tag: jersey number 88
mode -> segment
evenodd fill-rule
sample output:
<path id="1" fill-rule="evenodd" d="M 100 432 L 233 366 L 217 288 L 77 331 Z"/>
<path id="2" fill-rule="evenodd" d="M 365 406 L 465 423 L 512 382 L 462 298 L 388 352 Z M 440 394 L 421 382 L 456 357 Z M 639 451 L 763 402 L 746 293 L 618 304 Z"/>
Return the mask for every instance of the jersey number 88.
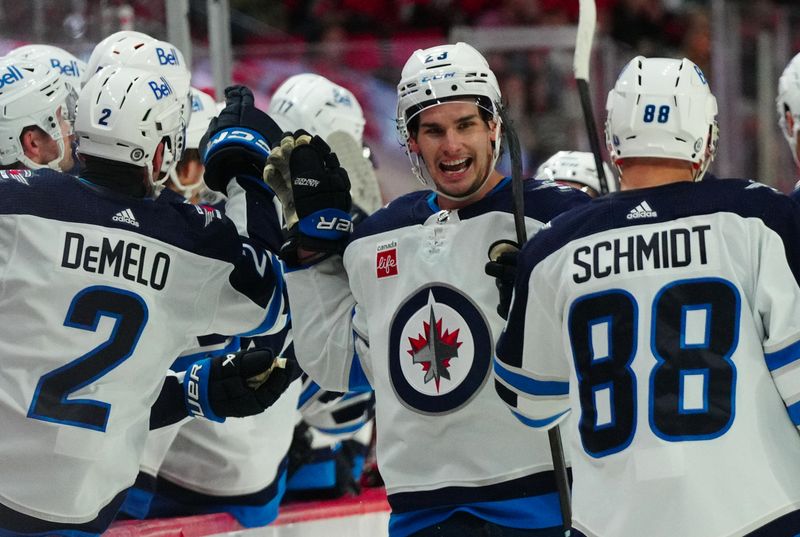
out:
<path id="1" fill-rule="evenodd" d="M 715 438 L 725 433 L 733 421 L 736 369 L 731 357 L 738 343 L 740 296 L 735 287 L 726 280 L 714 278 L 674 281 L 660 289 L 653 300 L 648 340 L 656 362 L 650 373 L 647 395 L 650 428 L 656 436 L 668 441 L 695 441 Z M 578 382 L 581 410 L 579 430 L 584 449 L 593 457 L 601 457 L 624 450 L 633 441 L 637 419 L 637 379 L 631 365 L 636 355 L 639 330 L 638 303 L 627 291 L 616 289 L 581 297 L 572 304 L 567 321 Z"/>

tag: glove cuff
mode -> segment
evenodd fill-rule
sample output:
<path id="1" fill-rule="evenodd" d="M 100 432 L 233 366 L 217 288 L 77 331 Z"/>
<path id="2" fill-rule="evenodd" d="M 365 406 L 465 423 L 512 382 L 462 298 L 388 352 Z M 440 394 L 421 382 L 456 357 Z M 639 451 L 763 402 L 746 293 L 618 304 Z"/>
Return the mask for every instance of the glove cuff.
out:
<path id="1" fill-rule="evenodd" d="M 221 423 L 225 422 L 225 418 L 217 415 L 213 412 L 210 401 L 208 391 L 211 368 L 211 359 L 207 358 L 198 361 L 190 365 L 186 370 L 183 384 L 185 403 L 188 411 L 191 416 L 198 418 L 202 418 Z"/>
<path id="2" fill-rule="evenodd" d="M 222 130 L 214 134 L 209 140 L 206 146 L 203 156 L 203 161 L 206 165 L 215 152 L 225 147 L 233 145 L 241 146 L 263 156 L 265 162 L 270 153 L 270 149 L 268 141 L 259 133 L 251 129 L 243 127 L 231 127 Z"/>
<path id="3" fill-rule="evenodd" d="M 301 219 L 299 223 L 298 231 L 301 236 L 324 241 L 337 241 L 346 240 L 349 236 L 353 229 L 352 219 L 349 213 L 339 209 L 327 208 L 315 212 Z"/>

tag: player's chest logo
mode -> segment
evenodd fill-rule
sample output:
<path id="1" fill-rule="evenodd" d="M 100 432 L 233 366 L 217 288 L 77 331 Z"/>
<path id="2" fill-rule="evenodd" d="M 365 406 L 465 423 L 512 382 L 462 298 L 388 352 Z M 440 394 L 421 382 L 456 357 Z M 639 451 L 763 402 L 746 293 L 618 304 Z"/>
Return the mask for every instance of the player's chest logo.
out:
<path id="1" fill-rule="evenodd" d="M 399 274 L 398 261 L 398 249 L 396 240 L 392 240 L 378 244 L 376 250 L 376 277 L 380 279 L 396 276 Z"/>
<path id="2" fill-rule="evenodd" d="M 453 412 L 469 402 L 486 382 L 490 369 L 492 353 L 492 337 L 486 321 L 479 308 L 465 295 L 453 288 L 441 284 L 423 287 L 414 293 L 398 309 L 391 322 L 389 345 L 389 369 L 392 386 L 399 400 L 408 408 L 424 414 L 440 414 Z"/>

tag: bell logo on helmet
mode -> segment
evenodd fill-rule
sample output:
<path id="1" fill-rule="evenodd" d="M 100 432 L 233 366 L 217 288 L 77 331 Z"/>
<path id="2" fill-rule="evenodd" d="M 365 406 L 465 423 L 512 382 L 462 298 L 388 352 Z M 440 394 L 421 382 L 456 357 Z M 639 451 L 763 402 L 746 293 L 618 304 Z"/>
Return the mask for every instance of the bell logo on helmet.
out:
<path id="1" fill-rule="evenodd" d="M 159 64 L 162 65 L 180 65 L 180 64 L 176 50 L 173 48 L 168 51 L 160 47 L 156 47 L 156 52 Z"/>
<path id="2" fill-rule="evenodd" d="M 23 79 L 24 78 L 20 70 L 16 66 L 12 65 L 6 68 L 7 72 L 0 76 L 0 89 L 6 86 L 14 83 Z"/>
<path id="3" fill-rule="evenodd" d="M 165 78 L 161 75 L 160 79 L 163 84 L 159 84 L 155 81 L 149 81 L 148 84 L 155 96 L 158 101 L 165 97 L 172 95 L 173 91 L 171 87 Z"/>
<path id="4" fill-rule="evenodd" d="M 50 61 L 51 67 L 58 69 L 61 74 L 68 76 L 75 77 L 81 77 L 79 66 L 77 62 L 73 60 L 66 64 L 61 63 L 60 59 L 56 58 L 51 58 Z"/>

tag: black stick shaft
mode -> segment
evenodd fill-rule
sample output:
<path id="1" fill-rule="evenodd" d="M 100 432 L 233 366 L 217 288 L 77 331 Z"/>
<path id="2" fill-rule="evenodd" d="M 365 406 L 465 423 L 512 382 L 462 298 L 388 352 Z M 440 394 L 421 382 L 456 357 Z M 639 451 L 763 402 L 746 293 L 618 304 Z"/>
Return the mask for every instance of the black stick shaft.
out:
<path id="1" fill-rule="evenodd" d="M 500 116 L 505 126 L 505 135 L 510 157 L 512 169 L 512 189 L 513 211 L 516 235 L 520 248 L 527 240 L 527 232 L 525 224 L 524 199 L 524 180 L 522 174 L 521 150 L 518 137 L 510 119 L 501 107 Z M 548 431 L 548 435 L 556 482 L 565 535 L 569 537 L 571 526 L 571 497 L 564 453 L 560 435 L 560 428 L 556 426 Z"/>
<path id="2" fill-rule="evenodd" d="M 597 171 L 597 174 L 601 190 L 600 195 L 606 195 L 609 191 L 608 184 L 604 169 L 599 136 L 595 121 L 593 107 L 587 80 L 577 79 L 577 83 L 581 105 L 585 122 L 586 130 L 591 150 L 593 154 Z"/>

